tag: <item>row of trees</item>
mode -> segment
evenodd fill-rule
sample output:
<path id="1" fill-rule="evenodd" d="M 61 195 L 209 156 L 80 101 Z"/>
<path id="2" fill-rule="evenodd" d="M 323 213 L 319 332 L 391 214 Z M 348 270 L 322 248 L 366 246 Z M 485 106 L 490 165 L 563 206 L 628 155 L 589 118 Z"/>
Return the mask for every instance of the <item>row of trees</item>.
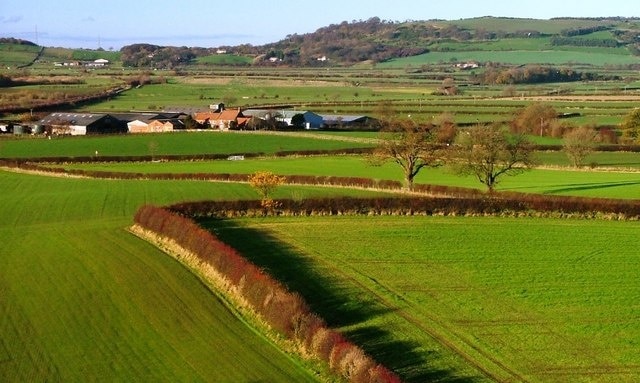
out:
<path id="1" fill-rule="evenodd" d="M 412 189 L 415 177 L 424 168 L 442 166 L 446 164 L 458 175 L 472 175 L 492 193 L 502 176 L 519 174 L 537 164 L 534 155 L 535 145 L 527 139 L 527 135 L 544 135 L 553 132 L 560 134 L 563 139 L 563 149 L 573 165 L 577 167 L 584 165 L 585 158 L 595 149 L 596 143 L 604 137 L 595 129 L 589 126 L 575 127 L 563 126 L 558 121 L 558 114 L 551 106 L 537 102 L 520 111 L 508 128 L 499 123 L 480 125 L 461 131 L 457 130 L 451 119 L 441 118 L 438 124 L 419 125 L 409 120 L 385 120 L 384 128 L 381 133 L 378 146 L 370 157 L 370 162 L 376 166 L 388 161 L 396 163 L 403 171 L 405 188 Z M 624 133 L 632 143 L 640 141 L 640 109 L 634 109 L 623 122 Z"/>
<path id="2" fill-rule="evenodd" d="M 404 176 L 405 188 L 412 189 L 415 177 L 423 168 L 443 166 L 447 162 L 457 174 L 474 176 L 492 192 L 502 176 L 518 174 L 534 165 L 533 144 L 521 134 L 511 134 L 497 123 L 487 126 L 479 125 L 460 133 L 452 145 L 438 140 L 437 128 L 405 122 L 396 122 L 386 126 L 378 146 L 371 157 L 371 164 L 377 164 L 392 161 L 401 167 Z"/>
<path id="3" fill-rule="evenodd" d="M 569 68 L 557 68 L 548 66 L 532 65 L 528 65 L 523 67 L 512 67 L 508 68 L 500 67 L 490 67 L 482 73 L 474 75 L 472 80 L 482 84 L 536 84 L 554 82 L 594 81 L 593 80 L 603 79 L 603 76 L 587 72 L 579 72 Z"/>

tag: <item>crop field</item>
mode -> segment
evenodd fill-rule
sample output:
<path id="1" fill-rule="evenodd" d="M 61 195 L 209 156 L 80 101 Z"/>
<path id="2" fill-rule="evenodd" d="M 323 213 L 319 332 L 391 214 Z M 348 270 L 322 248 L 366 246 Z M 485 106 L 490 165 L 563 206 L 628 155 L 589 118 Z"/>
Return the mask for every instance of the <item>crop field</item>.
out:
<path id="1" fill-rule="evenodd" d="M 0 181 L 6 194 L 0 207 L 0 234 L 3 240 L 0 262 L 0 378 L 3 382 L 112 380 L 127 381 L 153 380 L 238 382 L 273 381 L 317 381 L 306 363 L 286 355 L 236 316 L 223 300 L 204 286 L 196 276 L 155 248 L 125 231 L 138 207 L 145 203 L 164 204 L 188 200 L 256 198 L 257 194 L 246 185 L 219 184 L 207 182 L 104 181 L 56 178 L 0 172 Z M 278 193 L 280 197 L 306 198 L 334 193 L 325 188 L 298 188 L 284 187 Z M 336 194 L 364 195 L 361 191 L 339 190 Z"/>
<path id="2" fill-rule="evenodd" d="M 640 329 L 637 324 L 640 272 L 636 266 L 640 260 L 640 246 L 636 239 L 637 223 L 601 221 L 597 220 L 434 217 L 313 217 L 307 218 L 248 219 L 208 222 L 221 237 L 304 295 L 321 314 L 396 370 L 409 382 L 439 381 L 634 382 L 640 378 L 638 348 Z"/>

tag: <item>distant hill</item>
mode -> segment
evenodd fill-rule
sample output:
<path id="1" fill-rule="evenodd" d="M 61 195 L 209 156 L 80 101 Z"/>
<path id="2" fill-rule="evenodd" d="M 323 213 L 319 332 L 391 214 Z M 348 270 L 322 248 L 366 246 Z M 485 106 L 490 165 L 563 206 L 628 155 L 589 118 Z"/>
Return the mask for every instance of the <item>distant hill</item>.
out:
<path id="1" fill-rule="evenodd" d="M 312 33 L 301 35 L 294 34 L 278 42 L 260 47 L 265 53 L 267 58 L 276 57 L 285 63 L 303 65 L 312 65 L 324 57 L 337 63 L 350 64 L 367 60 L 379 62 L 437 51 L 473 50 L 470 46 L 474 43 L 496 42 L 508 39 L 512 45 L 509 49 L 518 50 L 518 40 L 547 39 L 552 46 L 604 47 L 611 48 L 623 47 L 629 49 L 629 54 L 640 55 L 640 19 L 612 18 L 580 19 L 568 18 L 545 20 L 484 17 L 453 21 L 436 20 L 426 21 L 391 22 L 373 18 L 363 21 L 345 22 L 321 28 Z"/>
<path id="2" fill-rule="evenodd" d="M 38 45 L 30 41 L 15 38 L 9 37 L 0 37 L 0 44 L 6 44 L 23 45 L 36 46 Z"/>
<path id="3" fill-rule="evenodd" d="M 395 22 L 382 20 L 378 17 L 362 20 L 329 25 L 307 34 L 292 34 L 279 41 L 261 46 L 243 45 L 211 48 L 159 46 L 145 43 L 128 45 L 121 49 L 119 58 L 124 66 L 161 68 L 168 69 L 189 65 L 282 65 L 305 66 L 350 65 L 362 62 L 383 63 L 404 58 L 423 57 L 425 63 L 432 62 L 437 55 L 428 55 L 437 52 L 444 58 L 455 62 L 455 56 L 465 57 L 474 56 L 469 54 L 451 55 L 456 52 L 524 51 L 529 52 L 551 51 L 572 52 L 596 51 L 603 55 L 617 55 L 611 63 L 627 65 L 637 63 L 633 56 L 640 56 L 640 19 L 616 17 L 598 18 L 560 18 L 545 20 L 493 17 L 488 16 L 454 21 L 439 20 Z M 17 44 L 36 45 L 30 42 L 4 37 L 0 41 L 13 46 Z M 621 60 L 620 56 L 628 56 L 627 60 Z"/>

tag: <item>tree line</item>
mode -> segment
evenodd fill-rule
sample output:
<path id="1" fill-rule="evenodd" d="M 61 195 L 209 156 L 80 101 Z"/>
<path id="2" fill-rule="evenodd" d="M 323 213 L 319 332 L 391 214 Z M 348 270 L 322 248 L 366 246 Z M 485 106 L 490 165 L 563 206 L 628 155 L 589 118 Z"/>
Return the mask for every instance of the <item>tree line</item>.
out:
<path id="1" fill-rule="evenodd" d="M 573 82 L 577 81 L 612 80 L 619 79 L 615 76 L 605 76 L 589 72 L 580 72 L 570 68 L 560 68 L 548 66 L 532 65 L 528 65 L 520 67 L 503 67 L 494 65 L 489 67 L 482 73 L 475 74 L 471 77 L 472 81 L 482 84 L 488 85 L 521 84 L 536 84 L 554 82 Z"/>

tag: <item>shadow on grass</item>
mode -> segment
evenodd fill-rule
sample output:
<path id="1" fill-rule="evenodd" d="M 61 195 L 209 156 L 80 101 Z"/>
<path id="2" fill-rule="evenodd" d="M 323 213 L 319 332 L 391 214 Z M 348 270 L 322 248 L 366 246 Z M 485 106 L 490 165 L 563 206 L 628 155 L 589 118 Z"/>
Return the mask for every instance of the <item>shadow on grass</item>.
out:
<path id="1" fill-rule="evenodd" d="M 378 361 L 384 365 L 390 367 L 402 377 L 404 382 L 473 383 L 483 381 L 482 379 L 465 376 L 461 376 L 454 371 L 449 369 L 438 368 L 429 363 L 429 359 L 438 358 L 437 351 L 420 351 L 423 347 L 419 343 L 398 340 L 394 339 L 391 333 L 378 327 L 362 327 L 355 330 L 346 332 L 345 336 L 364 349 Z"/>
<path id="2" fill-rule="evenodd" d="M 602 189 L 639 185 L 640 181 L 626 181 L 622 182 L 617 182 L 595 183 L 571 184 L 567 185 L 564 187 L 553 189 L 548 190 L 543 194 L 550 194 L 563 193 L 577 191 L 593 190 Z"/>
<path id="3" fill-rule="evenodd" d="M 322 266 L 293 247 L 282 242 L 265 232 L 255 229 L 242 227 L 229 220 L 207 220 L 199 223 L 212 231 L 222 240 L 239 251 L 247 258 L 283 283 L 291 290 L 300 293 L 315 312 L 325 319 L 328 325 L 335 328 L 350 326 L 356 328 L 343 333 L 347 338 L 359 345 L 376 360 L 399 374 L 405 382 L 473 383 L 482 379 L 456 375 L 456 371 L 430 367 L 429 358 L 439 358 L 434 351 L 425 351 L 421 344 L 394 339 L 393 334 L 380 327 L 366 326 L 365 322 L 391 310 L 378 302 L 370 295 L 364 294 L 351 284 L 330 275 L 332 271 L 322 272 Z"/>

